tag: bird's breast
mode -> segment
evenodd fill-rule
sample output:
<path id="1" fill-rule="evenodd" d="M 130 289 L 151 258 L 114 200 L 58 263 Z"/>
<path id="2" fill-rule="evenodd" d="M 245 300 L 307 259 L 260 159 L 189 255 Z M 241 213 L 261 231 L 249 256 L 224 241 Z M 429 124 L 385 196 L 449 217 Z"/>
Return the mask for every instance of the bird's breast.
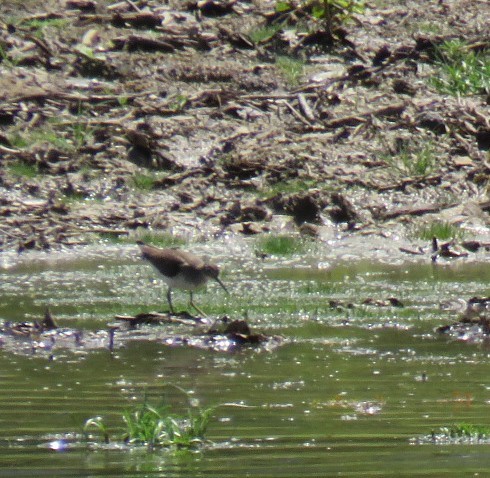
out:
<path id="1" fill-rule="evenodd" d="M 160 276 L 164 281 L 170 288 L 174 288 L 192 291 L 196 289 L 205 285 L 208 279 L 208 276 L 202 272 L 192 269 L 182 268 L 179 273 L 171 277 L 165 275 L 158 271 Z"/>

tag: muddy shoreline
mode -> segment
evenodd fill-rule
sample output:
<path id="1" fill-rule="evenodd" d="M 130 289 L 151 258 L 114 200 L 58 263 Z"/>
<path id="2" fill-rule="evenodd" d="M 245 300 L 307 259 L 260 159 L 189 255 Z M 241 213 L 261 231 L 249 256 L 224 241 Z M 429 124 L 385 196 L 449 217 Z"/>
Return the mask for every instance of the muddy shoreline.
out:
<path id="1" fill-rule="evenodd" d="M 481 10 L 490 9 L 486 2 L 441 2 L 434 6 L 418 0 L 390 7 L 371 5 L 345 27 L 345 39 L 328 44 L 298 45 L 297 39 L 278 35 L 273 41 L 250 41 L 251 34 L 264 26 L 275 2 L 265 1 L 135 3 L 31 1 L 20 14 L 9 2 L 1 6 L 0 43 L 4 52 L 0 66 L 0 157 L 0 249 L 4 252 L 35 250 L 54 251 L 116 238 L 131 242 L 148 231 L 167 233 L 193 241 L 228 236 L 251 236 L 267 232 L 305 235 L 327 243 L 340 240 L 355 243 L 389 241 L 400 238 L 403 246 L 412 247 L 417 228 L 437 221 L 450 223 L 463 230 L 465 240 L 488 243 L 490 222 L 489 159 L 490 135 L 488 93 L 457 98 L 436 92 L 428 80 L 439 73 L 434 63 L 434 50 L 445 40 L 458 37 L 472 45 L 477 38 L 487 52 L 490 35 Z M 294 78 L 277 60 L 291 57 L 301 66 L 301 74 Z M 423 154 L 429 158 L 421 171 L 411 167 Z"/>

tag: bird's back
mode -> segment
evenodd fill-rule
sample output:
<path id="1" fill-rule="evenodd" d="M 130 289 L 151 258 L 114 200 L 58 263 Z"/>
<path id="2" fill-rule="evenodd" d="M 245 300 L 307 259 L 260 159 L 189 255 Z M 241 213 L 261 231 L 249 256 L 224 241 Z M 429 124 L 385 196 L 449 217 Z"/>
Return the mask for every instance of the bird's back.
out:
<path id="1" fill-rule="evenodd" d="M 162 249 L 147 245 L 141 242 L 138 242 L 143 258 L 149 261 L 160 274 L 170 287 L 192 290 L 204 284 L 208 280 L 208 275 L 205 271 L 206 267 L 206 263 L 201 259 L 193 254 L 176 248 L 166 248 Z"/>

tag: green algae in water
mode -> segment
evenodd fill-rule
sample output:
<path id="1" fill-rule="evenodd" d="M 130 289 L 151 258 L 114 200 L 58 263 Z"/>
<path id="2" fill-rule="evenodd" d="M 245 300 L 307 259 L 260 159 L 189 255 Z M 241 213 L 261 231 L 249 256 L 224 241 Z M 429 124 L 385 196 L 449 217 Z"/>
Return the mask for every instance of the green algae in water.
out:
<path id="1" fill-rule="evenodd" d="M 484 473 L 490 465 L 490 457 L 474 445 L 462 444 L 434 454 L 434 447 L 418 445 L 412 441 L 423 430 L 439 430 L 442 423 L 485 423 L 488 412 L 488 350 L 482 346 L 455 341 L 434 333 L 436 327 L 455 320 L 456 315 L 439 307 L 443 301 L 487 295 L 490 282 L 490 272 L 487 264 L 408 264 L 401 267 L 352 262 L 324 270 L 270 262 L 262 269 L 241 268 L 239 259 L 224 263 L 227 285 L 234 294 L 229 301 L 212 285 L 198 294 L 201 308 L 239 319 L 246 310 L 254 331 L 284 336 L 284 345 L 267 353 L 249 348 L 230 354 L 184 347 L 170 347 L 160 340 L 130 341 L 110 352 L 106 342 L 93 351 L 55 349 L 37 353 L 28 341 L 23 354 L 0 348 L 1 379 L 0 406 L 4 439 L 15 446 L 0 447 L 0 465 L 27 476 L 38 476 L 40 468 L 54 476 L 98 476 L 131 476 L 143 469 L 146 476 L 217 476 L 225 469 L 227 477 L 258 476 L 327 476 L 360 473 L 386 477 L 395 475 L 460 476 L 468 471 Z M 62 326 L 106 330 L 116 313 L 159 308 L 165 300 L 165 286 L 151 282 L 152 275 L 137 257 L 137 250 L 132 258 L 128 253 L 116 260 L 84 259 L 79 263 L 30 264 L 2 272 L 4 283 L 0 315 L 20 319 L 39 317 L 48 303 Z M 68 453 L 47 452 L 49 437 L 78 430 L 78 425 L 96 414 L 104 417 L 110 430 L 120 427 L 120 411 L 146 392 L 162 398 L 181 416 L 187 411 L 180 392 L 168 390 L 167 383 L 175 383 L 198 398 L 204 409 L 217 402 L 229 405 L 218 407 L 205 435 L 214 444 L 195 454 L 180 456 L 105 448 L 94 453 L 74 448 Z M 399 297 L 405 308 L 361 304 L 368 297 L 376 299 Z M 177 296 L 177 304 L 187 306 L 187 294 Z M 340 306 L 332 309 L 329 300 L 335 300 Z"/>

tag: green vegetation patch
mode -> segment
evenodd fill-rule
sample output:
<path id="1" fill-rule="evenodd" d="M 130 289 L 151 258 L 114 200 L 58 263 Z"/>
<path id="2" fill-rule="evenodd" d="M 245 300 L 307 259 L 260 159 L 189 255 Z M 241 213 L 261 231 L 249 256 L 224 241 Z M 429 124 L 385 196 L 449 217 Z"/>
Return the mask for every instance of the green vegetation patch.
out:
<path id="1" fill-rule="evenodd" d="M 143 230 L 145 231 L 136 233 L 137 239 L 142 241 L 145 243 L 151 244 L 157 247 L 176 247 L 185 245 L 186 241 L 182 237 L 176 236 L 166 232 L 160 232 Z M 131 239 L 127 239 L 127 242 L 136 242 L 132 237 Z"/>
<path id="2" fill-rule="evenodd" d="M 85 193 L 78 191 L 75 191 L 71 192 L 66 192 L 60 199 L 60 203 L 67 205 L 83 202 L 87 201 L 89 199 Z M 91 202 L 96 201 L 100 202 L 100 200 L 90 199 Z"/>
<path id="3" fill-rule="evenodd" d="M 159 167 L 156 162 L 150 161 L 143 159 L 139 164 L 137 159 L 134 162 L 142 167 L 141 171 L 145 172 L 137 172 L 133 174 L 129 180 L 129 184 L 133 186 L 136 189 L 142 191 L 150 191 L 155 189 L 159 187 L 158 184 L 159 181 L 168 176 L 168 172 L 163 170 L 155 170 L 157 169 L 149 170 L 144 168 L 155 168 Z"/>
<path id="4" fill-rule="evenodd" d="M 490 443 L 490 427 L 486 425 L 476 425 L 464 423 L 441 427 L 438 431 L 433 430 L 430 434 L 415 440 L 420 443 L 447 444 L 486 444 Z"/>
<path id="5" fill-rule="evenodd" d="M 314 180 L 305 179 L 301 179 L 293 178 L 295 179 L 279 181 L 275 183 L 271 184 L 267 184 L 267 187 L 259 190 L 258 192 L 261 196 L 269 198 L 273 197 L 279 194 L 287 194 L 303 192 L 318 187 L 318 181 Z"/>
<path id="6" fill-rule="evenodd" d="M 460 239 L 463 237 L 464 233 L 459 227 L 448 222 L 444 221 L 436 221 L 423 226 L 418 229 L 415 233 L 416 237 L 425 240 L 429 241 L 435 237 L 441 240 Z"/>
<path id="7" fill-rule="evenodd" d="M 354 20 L 354 15 L 365 12 L 365 0 L 278 0 L 275 4 L 275 13 L 269 16 L 266 24 L 251 29 L 248 33 L 250 40 L 256 44 L 265 44 L 271 42 L 275 52 L 292 51 L 284 48 L 287 43 L 290 47 L 301 42 L 305 35 L 312 35 L 317 38 L 313 41 L 317 49 L 330 48 L 336 40 L 341 40 L 346 36 L 341 27 Z M 300 60 L 277 57 L 277 66 L 287 77 L 289 84 L 296 85 L 303 72 L 303 66 Z M 278 36 L 282 32 L 281 38 Z"/>
<path id="8" fill-rule="evenodd" d="M 433 146 L 430 142 L 423 145 L 418 145 L 414 144 L 413 146 L 403 145 L 395 155 L 383 154 L 382 157 L 386 164 L 398 175 L 411 177 L 416 176 L 426 176 L 432 173 L 435 169 L 437 164 L 436 159 L 436 154 Z"/>
<path id="9" fill-rule="evenodd" d="M 124 424 L 124 431 L 120 439 L 115 439 L 130 445 L 144 445 L 151 449 L 158 447 L 192 448 L 204 443 L 206 430 L 215 408 L 200 409 L 189 406 L 186 414 L 181 415 L 173 413 L 170 406 L 163 403 L 154 406 L 145 398 L 142 403 L 123 411 L 121 417 Z M 106 426 L 102 417 L 96 417 L 86 420 L 83 429 L 88 440 L 90 437 L 89 432 L 94 430 L 98 433 L 105 443 L 109 443 L 111 439 L 109 430 Z"/>
<path id="10" fill-rule="evenodd" d="M 342 24 L 351 20 L 354 14 L 362 14 L 365 10 L 365 4 L 364 0 L 288 0 L 290 1 L 278 0 L 275 7 L 276 12 L 299 16 L 303 13 L 307 13 L 313 18 L 326 22 L 329 28 Z"/>
<path id="11" fill-rule="evenodd" d="M 483 438 L 487 439 L 490 438 L 490 426 L 482 425 L 476 425 L 465 423 L 460 424 L 456 424 L 449 427 L 440 428 L 447 436 L 452 437 L 476 437 L 479 439 Z"/>
<path id="12" fill-rule="evenodd" d="M 306 6 L 311 7 L 312 15 L 319 20 L 324 20 L 330 27 L 332 26 L 343 24 L 350 21 L 353 15 L 363 13 L 365 9 L 365 2 L 362 0 L 308 0 L 303 2 Z"/>
<path id="13" fill-rule="evenodd" d="M 169 106 L 170 109 L 177 113 L 182 112 L 189 103 L 190 100 L 188 96 L 182 94 L 178 94 L 170 99 Z"/>
<path id="14" fill-rule="evenodd" d="M 20 177 L 30 179 L 36 177 L 39 173 L 37 165 L 25 162 L 26 161 L 19 160 L 8 165 L 8 169 L 13 176 Z"/>
<path id="15" fill-rule="evenodd" d="M 178 415 L 171 413 L 170 407 L 165 405 L 155 407 L 146 402 L 141 405 L 125 411 L 123 417 L 127 429 L 124 435 L 124 442 L 131 444 L 142 444 L 152 446 L 167 446 L 192 447 L 205 441 L 205 433 L 210 419 L 213 412 L 212 408 L 200 410 L 194 412 L 189 408 L 187 415 Z"/>
<path id="16" fill-rule="evenodd" d="M 14 68 L 18 65 L 19 59 L 14 58 L 10 56 L 9 55 L 7 49 L 5 49 L 3 45 L 0 42 L 0 64 L 1 64 L 10 69 Z"/>
<path id="17" fill-rule="evenodd" d="M 139 190 L 144 191 L 149 191 L 153 189 L 157 180 L 156 175 L 152 175 L 137 173 L 132 176 L 131 181 L 134 187 Z"/>
<path id="18" fill-rule="evenodd" d="M 291 255 L 303 252 L 306 249 L 305 240 L 299 237 L 287 235 L 267 235 L 259 239 L 256 245 L 256 251 L 262 254 L 284 256 Z"/>
<path id="19" fill-rule="evenodd" d="M 437 50 L 436 55 L 436 64 L 439 68 L 441 74 L 430 79 L 430 83 L 435 89 L 441 93 L 456 96 L 460 95 L 465 96 L 475 94 L 488 94 L 490 91 L 490 52 L 486 50 L 479 52 L 470 49 L 466 43 L 460 40 L 452 40 L 444 42 Z"/>
<path id="20" fill-rule="evenodd" d="M 52 118 L 41 127 L 27 130 L 21 132 L 19 131 L 9 135 L 9 140 L 13 147 L 21 149 L 27 148 L 44 143 L 48 143 L 60 150 L 66 152 L 72 152 L 87 144 L 93 143 L 94 139 L 95 128 L 89 125 L 81 119 L 81 120 L 71 124 L 61 124 L 59 118 Z"/>
<path id="21" fill-rule="evenodd" d="M 274 24 L 262 26 L 251 30 L 248 33 L 249 38 L 256 44 L 264 43 L 272 39 L 281 29 L 282 25 L 278 23 L 274 23 Z"/>
<path id="22" fill-rule="evenodd" d="M 50 29 L 54 29 L 60 31 L 66 28 L 70 24 L 70 20 L 66 18 L 48 18 L 44 19 L 31 19 L 27 21 L 23 22 L 23 27 L 26 27 L 32 30 L 34 36 L 41 40 L 45 39 L 47 33 Z"/>
<path id="23" fill-rule="evenodd" d="M 300 59 L 288 56 L 278 56 L 276 59 L 276 65 L 279 71 L 284 78 L 290 86 L 296 86 L 299 84 L 304 73 L 304 62 Z"/>

